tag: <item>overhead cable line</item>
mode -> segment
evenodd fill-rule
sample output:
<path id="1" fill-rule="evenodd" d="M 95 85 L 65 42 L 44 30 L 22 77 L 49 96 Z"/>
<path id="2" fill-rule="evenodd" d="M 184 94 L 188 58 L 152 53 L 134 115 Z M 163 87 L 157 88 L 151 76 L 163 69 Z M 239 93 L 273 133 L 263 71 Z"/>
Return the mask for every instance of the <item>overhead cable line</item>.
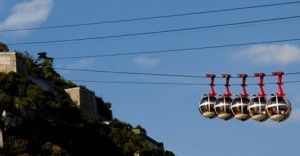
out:
<path id="1" fill-rule="evenodd" d="M 53 69 L 60 70 L 75 71 L 84 72 L 88 72 L 105 73 L 120 74 L 135 75 L 139 75 L 154 76 L 158 76 L 175 77 L 184 77 L 188 78 L 186 77 L 195 78 L 205 78 L 205 76 L 188 75 L 174 74 L 167 74 L 151 73 L 145 73 L 133 72 L 117 71 L 100 70 L 96 70 L 82 69 L 78 69 L 62 68 L 55 68 Z"/>
<path id="2" fill-rule="evenodd" d="M 101 83 L 118 84 L 139 84 L 156 85 L 207 85 L 207 84 L 191 83 L 179 83 L 173 82 L 175 83 L 169 82 L 149 82 L 133 81 L 104 81 L 96 80 L 98 81 L 88 80 L 69 80 L 71 81 L 80 82 L 84 82 Z"/>
<path id="3" fill-rule="evenodd" d="M 82 56 L 78 56 L 60 57 L 54 57 L 53 59 L 57 60 L 60 59 L 78 59 L 85 58 L 106 57 L 125 56 L 133 55 L 148 54 L 162 53 L 166 53 L 183 52 L 196 50 L 213 49 L 219 48 L 234 47 L 241 46 L 254 45 L 261 44 L 278 43 L 285 42 L 300 41 L 300 38 L 295 38 L 291 39 L 274 40 L 264 41 L 255 42 L 237 43 L 233 44 L 217 45 L 208 46 L 198 47 L 182 48 L 176 49 L 158 50 L 148 51 L 132 52 L 122 53 L 106 54 L 96 55 Z"/>
<path id="4" fill-rule="evenodd" d="M 137 75 L 156 76 L 175 77 L 195 78 L 208 78 L 204 76 L 189 75 L 177 74 L 176 74 L 148 73 L 129 72 L 119 71 L 110 71 L 96 70 L 76 69 L 59 68 L 55 68 L 53 69 L 62 70 L 78 71 L 83 72 L 81 71 L 88 72 L 108 73 L 118 74 Z M 97 80 L 69 80 L 72 81 L 78 82 L 97 83 L 101 83 L 120 84 L 137 84 L 156 85 L 187 85 L 191 86 L 200 85 L 208 85 L 210 84 L 203 83 L 199 83 L 179 82 L 152 82 L 132 81 L 117 81 Z M 283 82 L 283 84 L 300 83 L 300 80 L 296 80 L 292 81 L 287 81 Z M 300 73 L 300 72 L 293 72 L 289 73 L 285 73 L 285 75 L 299 75 Z M 278 84 L 275 82 L 266 82 L 263 84 Z M 250 83 L 246 85 L 259 85 L 256 83 Z M 233 83 L 229 85 L 242 85 L 240 84 Z M 255 77 L 253 76 L 248 76 L 248 78 Z M 225 85 L 223 84 L 213 84 L 216 85 Z M 238 77 L 234 77 L 234 76 L 230 78 L 240 78 Z M 224 78 L 222 77 L 214 77 L 217 78 Z M 271 75 L 264 75 L 267 76 L 273 76 Z"/>
<path id="5" fill-rule="evenodd" d="M 296 75 L 300 74 L 300 72 L 292 72 L 288 73 L 283 74 L 285 75 Z"/>
<path id="6" fill-rule="evenodd" d="M 292 2 L 276 3 L 272 4 L 258 5 L 245 7 L 241 7 L 225 9 L 214 10 L 206 11 L 191 12 L 187 13 L 175 14 L 166 15 L 156 16 L 145 17 L 137 18 L 124 19 L 116 20 L 103 21 L 86 23 L 75 24 L 59 25 L 55 26 L 35 27 L 28 28 L 12 29 L 0 30 L 0 32 L 9 32 L 18 31 L 33 30 L 52 29 L 62 28 L 71 27 L 87 26 L 92 25 L 109 24 L 116 23 L 129 22 L 138 21 L 149 20 L 158 19 L 175 17 L 186 16 L 196 15 L 213 13 L 217 13 L 224 12 L 241 10 L 259 8 L 269 7 L 287 5 L 296 4 L 300 3 L 300 1 L 294 1 Z"/>
<path id="7" fill-rule="evenodd" d="M 96 80 L 69 80 L 71 81 L 78 82 L 95 83 L 100 83 L 117 84 L 134 84 L 151 85 L 182 85 L 191 86 L 204 85 L 208 85 L 210 84 L 200 83 L 186 83 L 180 82 L 182 83 L 172 82 L 151 82 L 133 81 L 114 81 Z M 300 80 L 295 80 L 297 81 L 287 81 L 283 82 L 283 84 L 287 84 L 300 83 Z M 250 83 L 246 85 L 259 85 L 256 83 Z M 275 82 L 273 83 L 263 83 L 266 84 L 278 84 Z M 232 85 L 236 85 L 240 86 L 242 84 L 229 84 Z M 216 85 L 225 85 L 223 84 L 213 84 Z"/>
<path id="8" fill-rule="evenodd" d="M 173 29 L 157 31 L 144 32 L 138 33 L 133 33 L 117 35 L 100 36 L 96 37 L 77 38 L 69 39 L 54 40 L 42 41 L 25 42 L 15 43 L 9 43 L 6 45 L 23 45 L 42 44 L 53 43 L 72 42 L 79 41 L 94 40 L 105 39 L 116 38 L 131 37 L 136 36 L 151 35 L 155 34 L 168 33 L 184 31 L 189 31 L 193 30 L 206 29 L 220 27 L 233 26 L 240 25 L 257 23 L 264 22 L 278 21 L 280 20 L 295 19 L 300 18 L 300 16 L 291 16 L 287 17 L 275 18 L 259 20 L 249 21 L 239 22 L 233 23 L 221 24 L 205 26 L 193 27 L 177 29 Z"/>
<path id="9" fill-rule="evenodd" d="M 74 71 L 81 72 L 88 72 L 103 73 L 118 74 L 135 75 L 155 76 L 173 77 L 177 77 L 194 78 L 208 78 L 205 76 L 190 75 L 178 74 L 174 74 L 156 73 L 149 73 L 135 72 L 121 71 L 117 71 L 101 70 L 97 70 L 83 69 L 59 68 L 55 68 L 53 69 L 60 70 Z M 285 73 L 285 75 L 290 75 L 295 74 L 293 75 L 300 74 L 300 72 L 295 72 L 293 73 Z M 241 78 L 239 77 L 234 77 L 234 76 L 230 78 Z M 250 78 L 255 77 L 253 76 L 247 76 Z M 224 78 L 220 76 L 215 78 Z M 273 76 L 271 75 L 264 75 L 267 76 Z"/>

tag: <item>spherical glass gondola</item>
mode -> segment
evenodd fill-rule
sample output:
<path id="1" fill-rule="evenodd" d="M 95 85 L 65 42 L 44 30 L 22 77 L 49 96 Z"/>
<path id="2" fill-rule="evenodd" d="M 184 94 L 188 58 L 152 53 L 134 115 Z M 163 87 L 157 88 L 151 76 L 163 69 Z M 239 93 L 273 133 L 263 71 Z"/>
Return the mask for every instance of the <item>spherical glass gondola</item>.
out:
<path id="1" fill-rule="evenodd" d="M 244 97 L 238 97 L 236 98 L 232 101 L 231 106 L 230 108 L 232 113 L 235 118 L 239 120 L 244 121 L 250 118 L 248 111 L 248 104 L 250 100 L 248 99 L 250 98 Z"/>
<path id="2" fill-rule="evenodd" d="M 272 120 L 280 122 L 285 120 L 290 116 L 291 112 L 291 105 L 289 101 L 289 100 L 282 96 L 272 96 L 268 101 L 266 105 L 266 110 L 268 114 Z"/>
<path id="3" fill-rule="evenodd" d="M 269 117 L 267 113 L 266 108 L 267 98 L 263 96 L 257 96 L 250 100 L 249 104 L 248 105 L 248 111 L 251 118 L 257 121 L 262 121 L 260 122 L 267 120 Z"/>
<path id="4" fill-rule="evenodd" d="M 232 100 L 233 99 L 228 96 L 223 96 L 219 98 L 218 98 L 216 102 L 215 101 L 215 105 L 214 107 L 218 118 L 226 120 L 230 119 L 233 116 L 230 108 L 231 106 Z"/>
<path id="5" fill-rule="evenodd" d="M 210 118 L 210 119 L 215 117 L 217 116 L 214 108 L 215 103 L 217 99 L 213 96 L 206 96 L 202 98 L 199 103 L 199 110 L 201 114 L 205 117 Z"/>

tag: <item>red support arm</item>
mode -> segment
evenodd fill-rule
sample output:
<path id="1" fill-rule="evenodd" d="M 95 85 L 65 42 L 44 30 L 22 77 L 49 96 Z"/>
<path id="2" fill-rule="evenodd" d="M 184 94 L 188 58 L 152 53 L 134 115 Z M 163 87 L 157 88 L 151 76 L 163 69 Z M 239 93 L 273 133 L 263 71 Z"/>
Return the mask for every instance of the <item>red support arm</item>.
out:
<path id="1" fill-rule="evenodd" d="M 231 75 L 229 74 L 222 74 L 220 75 L 224 78 L 226 78 L 226 84 L 225 82 L 226 92 L 222 95 L 225 96 L 230 96 L 233 94 L 231 94 L 229 86 L 230 86 L 229 83 L 229 82 Z"/>
<path id="2" fill-rule="evenodd" d="M 214 87 L 214 78 L 217 77 L 213 74 L 206 74 L 207 79 L 208 78 L 211 78 L 211 84 L 210 82 L 211 92 L 207 94 L 209 95 L 207 96 L 213 96 L 211 97 L 216 96 L 216 93 Z"/>
<path id="3" fill-rule="evenodd" d="M 257 94 L 257 96 L 266 96 L 263 86 L 264 86 L 263 81 L 265 74 L 263 73 L 254 73 L 254 77 L 259 77 L 260 78 L 259 85 L 260 89 L 260 93 Z"/>
<path id="4" fill-rule="evenodd" d="M 278 88 L 278 92 L 275 94 L 278 96 L 284 96 L 285 94 L 282 88 L 282 75 L 285 74 L 281 71 L 277 71 L 279 72 L 272 72 L 272 75 L 275 76 L 277 75 L 278 77 L 277 82 Z"/>
<path id="5" fill-rule="evenodd" d="M 241 92 L 240 96 L 245 97 L 249 96 L 248 95 L 246 89 L 246 85 L 247 87 L 246 83 L 246 79 L 248 75 L 246 74 L 237 74 L 237 77 L 241 77 L 242 79 L 242 85 L 241 83 L 242 89 L 242 94 Z"/>

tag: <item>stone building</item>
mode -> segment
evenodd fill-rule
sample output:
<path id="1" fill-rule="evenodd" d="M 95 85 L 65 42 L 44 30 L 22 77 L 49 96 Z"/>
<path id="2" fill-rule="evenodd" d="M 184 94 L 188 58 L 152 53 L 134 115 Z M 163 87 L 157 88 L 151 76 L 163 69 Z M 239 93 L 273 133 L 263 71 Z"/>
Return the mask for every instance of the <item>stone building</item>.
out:
<path id="1" fill-rule="evenodd" d="M 31 76 L 27 71 L 26 65 L 24 60 L 15 52 L 0 52 L 0 72 L 8 73 L 9 72 L 15 72 L 27 77 L 28 78 L 37 85 L 48 91 L 58 93 L 62 92 L 66 92 L 77 106 L 79 107 L 84 117 L 90 119 L 98 119 L 100 118 L 97 110 L 96 97 L 94 92 L 90 91 L 87 89 L 81 87 L 77 87 L 64 90 L 56 86 L 52 85 L 41 79 Z"/>
<path id="2" fill-rule="evenodd" d="M 65 90 L 68 94 L 72 100 L 74 102 L 75 102 L 82 112 L 82 114 L 85 118 L 90 119 L 99 119 L 99 116 L 97 110 L 96 97 L 94 92 L 82 87 L 75 87 L 73 88 L 65 89 Z"/>
<path id="3" fill-rule="evenodd" d="M 156 149 L 163 150 L 164 152 L 164 147 L 163 143 L 159 142 L 158 142 L 152 138 L 148 136 L 146 132 L 143 130 L 139 128 L 133 128 L 132 131 L 136 134 L 142 136 L 148 143 L 151 147 L 151 148 Z M 136 154 L 138 154 L 137 152 Z"/>
<path id="4" fill-rule="evenodd" d="M 11 71 L 16 72 L 22 75 L 26 76 L 28 75 L 27 70 L 25 64 L 25 63 L 22 58 L 18 56 L 17 53 L 13 52 L 0 52 L 0 72 L 2 72 L 6 73 L 11 72 Z"/>

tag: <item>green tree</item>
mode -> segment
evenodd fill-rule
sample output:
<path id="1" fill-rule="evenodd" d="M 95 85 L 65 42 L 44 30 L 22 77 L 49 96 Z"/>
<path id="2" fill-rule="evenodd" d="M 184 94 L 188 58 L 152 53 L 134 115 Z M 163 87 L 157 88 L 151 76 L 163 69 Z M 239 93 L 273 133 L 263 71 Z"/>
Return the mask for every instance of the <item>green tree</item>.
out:
<path id="1" fill-rule="evenodd" d="M 96 97 L 96 101 L 98 113 L 107 120 L 111 120 L 113 118 L 111 108 L 111 103 L 107 102 L 104 102 L 102 98 L 100 97 Z"/>
<path id="2" fill-rule="evenodd" d="M 35 84 L 29 79 L 13 72 L 5 73 L 0 73 L 0 113 L 4 110 L 8 111 L 14 116 L 20 117 L 20 108 L 24 108 L 26 112 L 21 124 L 14 127 L 6 128 L 3 132 L 4 146 L 0 151 L 0 155 L 96 155 L 131 156 L 138 151 L 145 156 L 172 156 L 172 152 L 152 148 L 142 135 L 136 134 L 132 131 L 132 126 L 128 123 L 113 118 L 111 108 L 111 103 L 105 101 L 100 97 L 96 97 L 96 101 L 99 114 L 111 121 L 109 125 L 104 124 L 100 121 L 96 120 L 87 120 L 82 118 L 80 110 L 73 102 L 66 93 L 62 92 L 58 93 L 54 93 L 43 90 L 41 87 Z M 53 60 L 42 57 L 39 63 L 35 62 L 26 52 L 22 53 L 16 53 L 24 59 L 27 64 L 28 71 L 32 75 L 42 79 L 53 85 L 57 85 L 61 88 L 73 86 L 78 86 L 70 81 L 65 81 L 53 68 Z M 5 125 L 2 119 L 0 125 L 3 130 Z M 136 126 L 146 133 L 146 130 L 139 125 Z"/>
<path id="3" fill-rule="evenodd" d="M 175 156 L 175 154 L 171 151 L 166 150 L 164 154 L 164 156 Z"/>
<path id="4" fill-rule="evenodd" d="M 9 50 L 7 45 L 1 42 L 0 43 L 0 52 L 8 52 Z"/>
<path id="5" fill-rule="evenodd" d="M 49 57 L 48 57 L 46 52 L 40 52 L 38 58 L 34 60 L 33 57 L 28 54 L 28 52 L 24 51 L 26 52 L 17 52 L 18 55 L 24 60 L 25 60 L 28 72 L 33 76 L 41 79 L 49 83 L 50 84 L 54 85 L 63 89 L 74 87 L 78 86 L 77 85 L 71 81 L 67 81 L 56 72 L 53 67 L 53 58 Z"/>

